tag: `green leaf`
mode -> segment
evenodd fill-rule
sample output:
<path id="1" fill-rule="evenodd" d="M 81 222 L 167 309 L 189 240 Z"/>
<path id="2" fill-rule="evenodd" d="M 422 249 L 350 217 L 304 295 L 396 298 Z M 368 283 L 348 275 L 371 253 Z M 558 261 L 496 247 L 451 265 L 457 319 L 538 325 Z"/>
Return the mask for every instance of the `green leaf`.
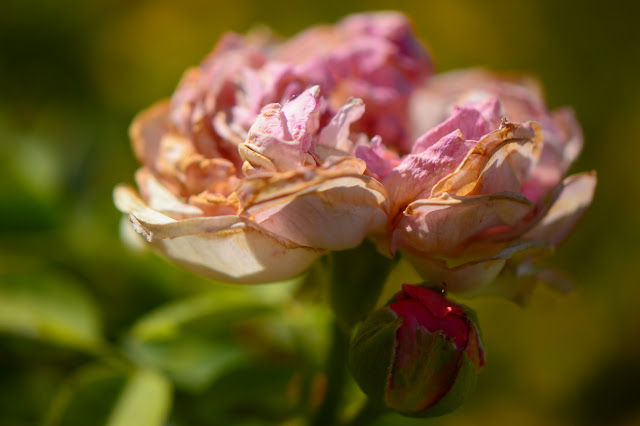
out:
<path id="1" fill-rule="evenodd" d="M 151 370 L 140 369 L 131 376 L 117 401 L 106 426 L 158 426 L 163 425 L 170 411 L 172 389 L 169 381 L 163 375 Z"/>
<path id="2" fill-rule="evenodd" d="M 160 370 L 166 373 L 178 387 L 194 392 L 200 392 L 209 386 L 219 377 L 231 369 L 245 362 L 249 356 L 247 352 L 232 342 L 214 338 L 184 335 L 170 341 L 156 342 L 145 342 L 134 339 L 130 340 L 127 345 L 127 350 L 131 357 L 141 365 Z"/>
<path id="3" fill-rule="evenodd" d="M 96 363 L 83 366 L 67 377 L 54 397 L 43 424 L 47 426 L 86 426 L 87 418 L 91 418 L 92 423 L 104 425 L 119 394 L 127 383 L 127 373 L 101 364 Z"/>
<path id="4" fill-rule="evenodd" d="M 90 349 L 98 347 L 101 342 L 100 322 L 97 307 L 89 293 L 78 283 L 70 277 L 46 269 L 39 272 L 12 274 L 6 274 L 0 277 L 0 331 L 36 338 L 81 349 Z"/>
<path id="5" fill-rule="evenodd" d="M 165 340 L 177 337 L 181 328 L 190 323 L 206 317 L 223 317 L 224 321 L 219 318 L 219 323 L 229 322 L 233 319 L 245 317 L 273 309 L 275 303 L 280 302 L 289 292 L 288 282 L 281 284 L 271 284 L 259 289 L 237 286 L 230 289 L 220 287 L 215 290 L 164 305 L 156 309 L 139 320 L 132 329 L 132 335 L 141 340 Z"/>

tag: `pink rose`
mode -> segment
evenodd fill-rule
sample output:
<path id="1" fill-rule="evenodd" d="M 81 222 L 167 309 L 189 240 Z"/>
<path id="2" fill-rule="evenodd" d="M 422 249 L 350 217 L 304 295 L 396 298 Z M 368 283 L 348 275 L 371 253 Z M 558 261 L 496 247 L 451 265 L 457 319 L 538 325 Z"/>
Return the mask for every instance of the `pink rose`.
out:
<path id="1" fill-rule="evenodd" d="M 582 148 L 582 134 L 573 114 L 567 109 L 550 112 L 541 97 L 539 88 L 529 80 L 509 80 L 484 71 L 472 70 L 437 75 L 412 100 L 411 113 L 414 127 L 419 134 L 409 155 L 397 156 L 382 144 L 356 147 L 358 156 L 367 162 L 368 173 L 383 182 L 391 198 L 390 233 L 379 239 L 383 251 L 403 251 L 424 278 L 444 281 L 451 292 L 474 293 L 483 290 L 505 270 L 518 279 L 519 284 L 509 283 L 506 294 L 516 299 L 525 297 L 532 284 L 549 272 L 536 270 L 534 262 L 564 240 L 592 201 L 596 180 L 595 173 L 582 173 L 565 178 L 565 173 Z"/>
<path id="2" fill-rule="evenodd" d="M 301 273 L 326 250 L 339 250 L 356 247 L 370 232 L 383 230 L 388 220 L 389 200 L 383 185 L 365 173 L 366 163 L 353 155 L 359 145 L 370 145 L 370 136 L 381 134 L 394 152 L 406 152 L 411 144 L 408 112 L 410 97 L 430 73 L 430 58 L 414 37 L 406 20 L 397 13 L 352 15 L 334 26 L 313 28 L 283 43 L 263 34 L 225 35 L 200 67 L 187 71 L 170 101 L 162 101 L 139 114 L 130 127 L 135 154 L 143 166 L 135 175 L 139 193 L 130 186 L 118 186 L 114 194 L 117 207 L 129 215 L 134 227 L 151 245 L 174 261 L 204 275 L 224 281 L 265 282 L 289 278 Z"/>

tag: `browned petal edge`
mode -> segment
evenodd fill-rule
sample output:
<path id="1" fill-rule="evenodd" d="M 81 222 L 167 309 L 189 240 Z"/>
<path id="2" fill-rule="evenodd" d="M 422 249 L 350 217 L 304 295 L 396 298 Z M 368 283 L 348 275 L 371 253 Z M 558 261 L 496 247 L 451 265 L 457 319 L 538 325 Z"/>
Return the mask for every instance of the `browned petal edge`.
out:
<path id="1" fill-rule="evenodd" d="M 433 205 L 433 206 L 442 205 L 454 205 L 468 203 L 475 203 L 487 201 L 502 200 L 507 200 L 527 205 L 533 207 L 536 205 L 521 194 L 512 192 L 502 192 L 493 194 L 461 196 L 445 193 L 437 198 L 423 199 L 417 200 L 408 205 L 404 212 L 407 215 L 414 215 L 414 209 L 424 206 Z"/>
<path id="2" fill-rule="evenodd" d="M 457 195 L 472 195 L 477 188 L 482 176 L 482 171 L 493 155 L 505 146 L 513 143 L 522 145 L 531 142 L 535 145 L 532 151 L 534 157 L 539 156 L 542 146 L 542 132 L 539 124 L 534 122 L 514 123 L 503 120 L 501 128 L 493 131 L 482 137 L 453 172 L 441 179 L 432 189 L 431 197 L 435 198 L 445 193 L 457 193 Z"/>
<path id="3" fill-rule="evenodd" d="M 348 178 L 360 179 L 364 184 L 366 189 L 379 192 L 382 200 L 381 207 L 387 212 L 389 203 L 386 190 L 382 184 L 373 178 L 362 174 L 363 164 L 361 160 L 350 157 L 343 157 L 327 168 L 320 167 L 313 169 L 301 168 L 285 172 L 273 174 L 266 174 L 249 178 L 242 182 L 237 190 L 241 213 L 255 205 L 294 195 L 305 194 L 315 191 L 322 184 L 335 179 Z"/>
<path id="4" fill-rule="evenodd" d="M 138 161 L 149 166 L 153 166 L 160 150 L 160 140 L 170 129 L 170 122 L 169 118 L 170 102 L 167 98 L 155 103 L 137 114 L 134 118 L 129 128 L 129 136 L 132 142 L 134 152 Z"/>
<path id="5" fill-rule="evenodd" d="M 200 217 L 176 220 L 151 209 L 141 200 L 133 187 L 125 185 L 119 185 L 114 190 L 114 201 L 119 210 L 130 215 L 130 219 L 135 229 L 150 242 L 170 238 L 201 234 L 217 234 L 241 232 L 243 228 L 249 228 L 271 237 L 277 243 L 281 246 L 288 249 L 303 248 L 321 252 L 322 250 L 298 245 L 288 240 L 277 236 L 245 217 L 232 215 L 209 217 Z"/>

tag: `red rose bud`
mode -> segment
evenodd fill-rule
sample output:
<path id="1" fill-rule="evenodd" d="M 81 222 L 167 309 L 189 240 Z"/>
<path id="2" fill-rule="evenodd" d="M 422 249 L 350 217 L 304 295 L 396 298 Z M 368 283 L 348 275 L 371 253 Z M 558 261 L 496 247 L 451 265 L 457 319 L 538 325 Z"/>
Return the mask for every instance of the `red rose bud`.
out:
<path id="1" fill-rule="evenodd" d="M 363 390 L 370 397 L 405 415 L 418 416 L 436 416 L 445 414 L 457 408 L 475 389 L 478 371 L 485 364 L 475 313 L 467 307 L 453 303 L 446 299 L 441 290 L 422 286 L 403 285 L 402 289 L 388 305 L 372 313 L 360 326 L 351 344 L 349 358 L 350 369 L 355 379 Z"/>

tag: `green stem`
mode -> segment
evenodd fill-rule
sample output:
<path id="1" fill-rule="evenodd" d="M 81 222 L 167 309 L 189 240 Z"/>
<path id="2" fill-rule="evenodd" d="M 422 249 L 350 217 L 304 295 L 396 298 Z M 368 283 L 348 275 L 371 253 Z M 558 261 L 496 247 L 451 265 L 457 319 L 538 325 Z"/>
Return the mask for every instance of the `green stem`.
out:
<path id="1" fill-rule="evenodd" d="M 329 426 L 337 424 L 337 414 L 340 403 L 342 401 L 344 386 L 346 382 L 347 374 L 347 357 L 349 345 L 349 336 L 334 320 L 332 332 L 333 333 L 331 346 L 327 361 L 326 371 L 327 377 L 327 386 L 323 401 L 316 412 L 310 424 L 312 426 Z"/>

